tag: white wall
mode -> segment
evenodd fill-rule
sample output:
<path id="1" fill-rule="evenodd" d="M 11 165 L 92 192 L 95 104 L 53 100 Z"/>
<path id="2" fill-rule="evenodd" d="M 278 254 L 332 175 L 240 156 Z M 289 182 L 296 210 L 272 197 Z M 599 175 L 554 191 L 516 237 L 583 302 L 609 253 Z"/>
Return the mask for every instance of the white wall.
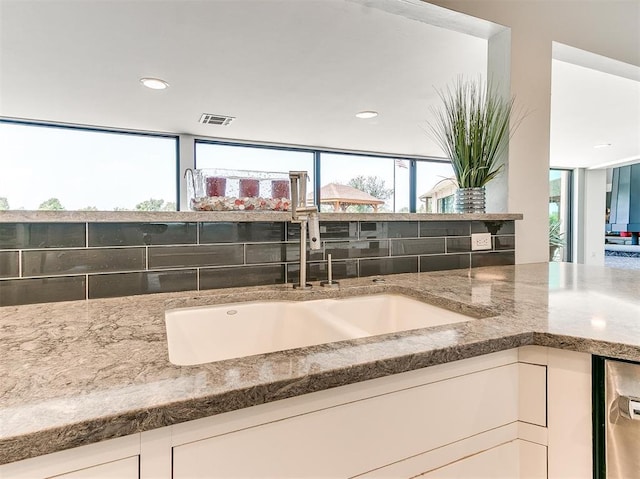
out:
<path id="1" fill-rule="evenodd" d="M 511 93 L 516 96 L 517 103 L 527 109 L 528 115 L 511 141 L 509 152 L 507 211 L 524 213 L 524 220 L 516 223 L 517 246 L 516 263 L 548 262 L 548 184 L 550 127 L 552 42 L 557 42 L 629 63 L 640 66 L 640 3 L 636 0 L 583 1 L 497 0 L 429 0 L 430 3 L 494 22 L 511 28 L 511 52 L 510 61 Z"/>
<path id="2" fill-rule="evenodd" d="M 606 169 L 594 170 L 579 169 L 575 171 L 574 192 L 574 203 L 578 205 L 573 223 L 574 235 L 573 239 L 575 255 L 574 261 L 581 264 L 604 265 L 604 234 L 606 199 Z"/>

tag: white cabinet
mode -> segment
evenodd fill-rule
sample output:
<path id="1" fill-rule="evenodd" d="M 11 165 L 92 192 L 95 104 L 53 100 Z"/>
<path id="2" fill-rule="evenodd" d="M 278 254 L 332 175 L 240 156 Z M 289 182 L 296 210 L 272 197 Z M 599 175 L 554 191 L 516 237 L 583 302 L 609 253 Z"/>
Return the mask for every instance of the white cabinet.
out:
<path id="1" fill-rule="evenodd" d="M 351 477 L 506 424 L 515 422 L 518 418 L 518 365 L 514 363 L 497 367 L 352 402 L 198 441 L 173 448 L 173 478 L 281 477 Z"/>
<path id="2" fill-rule="evenodd" d="M 140 434 L 127 436 L 33 458 L 4 465 L 0 465 L 0 479 L 42 479 L 46 478 L 75 479 L 139 479 Z"/>
<path id="3" fill-rule="evenodd" d="M 546 478 L 546 447 L 520 440 L 515 440 L 490 449 L 447 465 L 441 468 L 426 473 L 417 477 L 427 479 L 458 479 L 462 478 L 485 479 L 541 479 Z"/>
<path id="4" fill-rule="evenodd" d="M 56 479 L 137 479 L 139 476 L 139 458 L 137 456 L 119 460 L 104 464 L 83 469 L 60 475 L 52 476 Z"/>

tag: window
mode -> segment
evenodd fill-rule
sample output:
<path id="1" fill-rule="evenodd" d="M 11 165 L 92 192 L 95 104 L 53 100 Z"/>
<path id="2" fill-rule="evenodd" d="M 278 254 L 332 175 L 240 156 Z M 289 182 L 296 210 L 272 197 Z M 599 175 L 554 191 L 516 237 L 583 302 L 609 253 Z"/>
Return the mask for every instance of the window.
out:
<path id="1" fill-rule="evenodd" d="M 445 197 L 438 199 L 438 213 L 454 213 L 454 195 L 450 195 Z"/>
<path id="2" fill-rule="evenodd" d="M 152 135 L 92 130 L 74 127 L 59 127 L 11 122 L 0 122 L 0 209 L 55 210 L 176 210 L 177 192 L 177 138 Z"/>
<path id="3" fill-rule="evenodd" d="M 196 141 L 195 148 L 195 154 L 196 158 L 195 165 L 197 169 L 207 169 L 211 168 L 251 172 L 261 172 L 266 173 L 270 172 L 283 173 L 287 176 L 289 171 L 295 170 L 308 171 L 310 179 L 310 185 L 313 185 L 314 155 L 312 151 L 300 151 L 281 148 L 268 148 L 264 147 L 222 144 L 200 141 Z"/>
<path id="4" fill-rule="evenodd" d="M 101 210 L 123 210 L 168 211 L 175 210 L 179 184 L 186 184 L 179 174 L 185 167 L 178 168 L 178 137 L 0 120 L 0 209 Z M 211 140 L 196 140 L 194 158 L 184 158 L 184 165 L 193 164 L 198 170 L 226 170 L 222 174 L 203 177 L 207 191 L 201 195 L 202 201 L 225 201 L 230 197 L 259 197 L 261 206 L 264 198 L 278 199 L 277 191 L 289 196 L 288 172 L 292 170 L 308 171 L 309 177 L 307 188 L 309 201 L 315 201 L 323 212 L 370 212 L 399 213 L 413 211 L 435 213 L 452 212 L 455 187 L 451 166 L 447 160 L 418 160 L 370 154 L 328 152 L 310 148 L 241 144 Z M 243 194 L 242 189 L 252 187 L 260 191 Z"/>
<path id="5" fill-rule="evenodd" d="M 321 153 L 320 159 L 321 177 L 320 201 L 321 211 L 330 212 L 366 213 L 377 212 L 409 212 L 409 161 L 399 159 L 332 153 Z"/>
<path id="6" fill-rule="evenodd" d="M 551 169 L 549 175 L 549 188 L 550 192 L 549 203 L 549 237 L 550 261 L 571 261 L 571 192 L 572 172 L 569 170 L 557 170 Z"/>
<path id="7" fill-rule="evenodd" d="M 235 209 L 279 210 L 288 208 L 288 203 L 281 198 L 291 198 L 288 172 L 294 170 L 308 172 L 308 201 L 313 203 L 314 155 L 313 151 L 291 150 L 283 148 L 234 145 L 200 141 L 195 142 L 195 166 L 198 171 L 191 184 L 187 183 L 187 191 L 190 197 L 190 207 L 197 210 L 222 210 Z"/>
<path id="8" fill-rule="evenodd" d="M 271 147 L 256 145 L 245 145 L 203 140 L 197 140 L 195 146 L 195 168 L 223 170 L 219 172 L 221 177 L 225 177 L 225 192 L 215 190 L 223 196 L 244 196 L 239 193 L 239 180 L 242 176 L 263 178 L 272 173 L 284 174 L 292 170 L 308 171 L 310 181 L 307 188 L 309 201 L 313 198 L 318 203 L 322 212 L 371 213 L 411 212 L 411 164 L 417 163 L 417 212 L 453 212 L 453 193 L 456 183 L 449 180 L 454 174 L 448 161 L 417 160 L 353 153 L 339 153 L 301 148 Z M 262 192 L 268 185 L 269 181 L 260 181 L 260 196 L 269 196 L 269 191 Z M 216 172 L 211 171 L 205 176 L 213 175 L 212 182 L 218 177 Z M 434 194 L 420 197 L 420 193 L 429 193 L 432 189 Z M 315 178 L 319 171 L 319 180 Z"/>
<path id="9" fill-rule="evenodd" d="M 453 195 L 457 187 L 453 170 L 449 162 L 437 161 L 416 161 L 416 211 L 420 213 L 453 213 Z"/>

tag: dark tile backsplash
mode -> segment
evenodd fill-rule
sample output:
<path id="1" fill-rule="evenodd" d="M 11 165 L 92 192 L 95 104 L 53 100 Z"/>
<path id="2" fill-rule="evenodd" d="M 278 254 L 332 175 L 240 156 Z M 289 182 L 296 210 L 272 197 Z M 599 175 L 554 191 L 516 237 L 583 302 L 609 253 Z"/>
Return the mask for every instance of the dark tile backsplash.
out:
<path id="1" fill-rule="evenodd" d="M 322 222 L 320 225 L 320 231 L 322 240 L 337 239 L 358 239 L 358 222 L 352 222 Z M 287 226 L 287 239 L 290 241 L 297 241 L 300 237 L 300 225 L 298 224 L 289 223 Z"/>
<path id="2" fill-rule="evenodd" d="M 358 240 L 360 241 L 338 242 L 329 241 L 325 243 L 325 249 L 327 254 L 332 254 L 332 259 L 345 259 L 369 257 L 389 256 L 389 240 Z"/>
<path id="3" fill-rule="evenodd" d="M 299 272 L 299 225 L 280 222 L 169 222 L 161 223 L 0 223 L 0 306 L 44 302 L 113 297 L 151 293 L 275 284 L 298 281 Z M 515 241 L 513 221 L 333 221 L 320 223 L 322 250 L 307 250 L 309 282 L 327 280 L 326 255 L 332 254 L 334 279 L 339 279 L 399 273 L 433 271 L 515 263 Z M 474 253 L 470 249 L 472 232 L 491 232 L 493 250 Z"/>
<path id="4" fill-rule="evenodd" d="M 471 256 L 471 267 L 493 266 L 508 265 L 515 264 L 515 251 L 501 251 L 499 252 L 474 252 Z"/>
<path id="5" fill-rule="evenodd" d="M 105 298 L 154 293 L 184 291 L 197 289 L 197 272 L 194 268 L 187 270 L 161 271 L 126 273 L 89 275 L 88 295 L 89 299 L 98 298 Z"/>
<path id="6" fill-rule="evenodd" d="M 200 290 L 248 286 L 253 286 L 275 284 L 283 284 L 285 281 L 285 264 L 278 264 L 276 265 L 267 265 L 243 266 L 232 268 L 209 268 L 200 270 Z"/>
<path id="7" fill-rule="evenodd" d="M 200 244 L 215 243 L 234 243 L 257 242 L 280 242 L 285 240 L 285 223 L 264 222 L 244 223 L 218 222 L 220 223 L 202 223 L 200 226 Z"/>
<path id="8" fill-rule="evenodd" d="M 391 255 L 395 256 L 404 255 L 440 254 L 445 253 L 445 238 L 425 238 L 423 239 L 414 239 L 392 240 L 390 241 L 391 247 Z"/>
<path id="9" fill-rule="evenodd" d="M 420 222 L 420 237 L 433 237 L 438 236 L 442 237 L 451 236 L 469 236 L 471 232 L 471 222 L 467 221 L 431 221 L 427 222 Z"/>
<path id="10" fill-rule="evenodd" d="M 0 254 L 0 278 L 4 278 L 19 277 L 19 251 L 2 251 Z"/>
<path id="11" fill-rule="evenodd" d="M 95 273 L 115 271 L 137 271 L 145 269 L 145 249 L 139 248 L 100 248 L 57 250 L 28 250 L 23 252 L 23 277 Z"/>
<path id="12" fill-rule="evenodd" d="M 442 255 L 420 256 L 420 272 L 437 271 L 455 269 L 465 269 L 470 267 L 471 256 L 468 252 L 467 254 L 452 254 Z"/>
<path id="13" fill-rule="evenodd" d="M 471 252 L 471 236 L 466 237 L 450 237 L 446 238 L 446 253 L 454 253 Z"/>
<path id="14" fill-rule="evenodd" d="M 511 236 L 506 235 L 502 236 L 494 236 L 493 241 L 494 239 L 494 250 L 515 250 L 515 236 L 511 235 Z"/>
<path id="15" fill-rule="evenodd" d="M 88 228 L 88 247 L 109 246 L 167 245 L 184 244 L 197 244 L 197 223 L 89 223 Z"/>
<path id="16" fill-rule="evenodd" d="M 403 273 L 413 273 L 418 272 L 418 257 L 414 256 L 415 257 L 403 257 L 383 258 L 369 259 L 361 260 L 359 264 L 359 276 L 363 277 L 377 275 L 383 275 Z"/>
<path id="17" fill-rule="evenodd" d="M 81 247 L 86 247 L 86 223 L 0 223 L 0 249 L 23 249 L 46 248 Z"/>
<path id="18" fill-rule="evenodd" d="M 332 268 L 333 280 L 338 280 L 348 278 L 354 278 L 358 277 L 358 262 L 355 260 L 349 260 L 345 261 L 332 261 Z M 319 263 L 307 263 L 307 281 L 326 281 L 328 278 L 327 266 L 325 262 Z M 295 263 L 287 265 L 287 283 L 295 283 L 299 281 L 299 264 Z"/>
<path id="19" fill-rule="evenodd" d="M 410 221 L 406 221 L 404 222 L 360 222 L 360 238 L 414 238 L 418 237 L 418 222 Z"/>
<path id="20" fill-rule="evenodd" d="M 515 234 L 515 221 L 474 221 L 471 225 L 471 233 L 491 233 L 493 236 L 498 234 L 503 235 Z"/>
<path id="21" fill-rule="evenodd" d="M 70 277 L 64 277 L 10 280 L 4 280 L 0 282 L 0 306 L 5 306 L 49 302 L 81 300 L 86 298 L 86 276 L 72 276 Z"/>
<path id="22" fill-rule="evenodd" d="M 148 252 L 148 269 L 176 268 L 185 267 L 210 266 L 235 265 L 239 265 L 244 263 L 244 246 L 241 244 L 226 244 L 222 245 L 175 246 L 165 246 L 149 247 Z"/>

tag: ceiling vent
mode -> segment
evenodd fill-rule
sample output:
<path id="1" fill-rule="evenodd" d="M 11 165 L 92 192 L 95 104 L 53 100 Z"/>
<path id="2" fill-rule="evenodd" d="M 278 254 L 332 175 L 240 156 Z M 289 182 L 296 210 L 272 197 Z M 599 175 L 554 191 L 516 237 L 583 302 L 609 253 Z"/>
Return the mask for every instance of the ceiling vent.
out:
<path id="1" fill-rule="evenodd" d="M 209 114 L 203 113 L 200 118 L 199 122 L 205 124 L 225 126 L 229 125 L 235 118 L 235 117 L 213 114 Z"/>

